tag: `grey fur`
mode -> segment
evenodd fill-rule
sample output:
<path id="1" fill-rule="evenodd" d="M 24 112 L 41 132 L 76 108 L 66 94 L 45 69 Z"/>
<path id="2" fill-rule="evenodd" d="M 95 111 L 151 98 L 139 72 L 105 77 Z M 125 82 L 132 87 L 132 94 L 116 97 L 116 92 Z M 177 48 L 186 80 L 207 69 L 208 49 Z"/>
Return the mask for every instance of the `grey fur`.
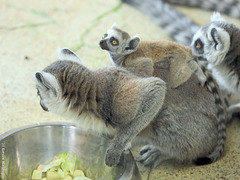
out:
<path id="1" fill-rule="evenodd" d="M 83 65 L 75 61 L 77 57 L 73 52 L 71 53 L 69 49 L 62 49 L 60 52 L 61 57 L 65 57 L 65 60 L 62 59 L 52 63 L 42 71 L 35 74 L 34 78 L 42 103 L 48 110 L 61 115 L 74 118 L 78 124 L 83 126 L 82 128 L 93 130 L 101 134 L 106 134 L 112 138 L 106 153 L 106 164 L 109 166 L 117 165 L 123 152 L 128 147 L 132 140 L 154 121 L 155 117 L 159 113 L 165 98 L 166 87 L 166 83 L 159 78 L 152 77 L 146 78 L 138 77 L 122 68 L 111 66 L 97 69 L 92 71 Z M 47 87 L 45 82 L 47 82 Z"/>
<path id="2" fill-rule="evenodd" d="M 140 161 L 145 165 L 151 165 L 156 166 L 164 160 L 171 159 L 171 158 L 183 161 L 187 160 L 191 160 L 206 156 L 208 154 L 203 154 L 197 157 L 194 157 L 193 153 L 200 153 L 198 152 L 191 152 L 188 157 L 182 152 L 183 150 L 188 152 L 190 148 L 198 150 L 194 148 L 199 148 L 197 144 L 191 145 L 192 147 L 184 147 L 186 144 L 182 146 L 177 143 L 184 143 L 181 141 L 186 141 L 190 142 L 189 138 L 194 136 L 194 134 L 189 134 L 184 130 L 185 123 L 190 123 L 189 131 L 196 129 L 202 130 L 195 122 L 195 115 L 199 115 L 199 122 L 203 122 L 207 123 L 207 119 L 209 118 L 209 124 L 217 115 L 218 122 L 215 121 L 217 128 L 212 127 L 214 132 L 217 130 L 216 145 L 214 149 L 207 157 L 213 162 L 219 158 L 223 150 L 225 138 L 226 124 L 226 113 L 220 96 L 218 87 L 211 75 L 206 69 L 198 65 L 195 61 L 197 58 L 191 55 L 191 52 L 187 51 L 186 47 L 182 47 L 181 45 L 176 45 L 175 51 L 171 49 L 172 45 L 171 42 L 143 42 L 140 46 L 134 53 L 126 54 L 119 51 L 115 51 L 116 47 L 113 48 L 109 43 L 107 48 L 112 61 L 117 66 L 124 67 L 130 71 L 140 76 L 153 75 L 153 71 L 149 68 L 145 68 L 145 73 L 142 74 L 143 71 L 139 71 L 139 67 L 146 58 L 154 58 L 154 75 L 161 78 L 168 84 L 168 88 L 165 102 L 163 107 L 163 111 L 159 115 L 159 122 L 153 124 L 152 133 L 155 135 L 150 144 L 144 147 L 141 152 Z M 187 62 L 193 71 L 196 71 L 197 76 L 193 75 L 184 83 L 177 87 L 173 88 L 170 82 L 171 77 L 170 62 L 175 62 L 179 62 L 178 67 L 179 69 L 186 64 L 179 63 L 182 61 Z M 205 76 L 202 78 L 211 91 L 215 98 L 215 102 L 218 110 L 214 115 L 214 111 L 210 110 L 216 106 L 210 94 L 198 86 L 198 80 L 201 76 Z M 124 50 L 124 45 L 127 40 L 121 41 L 121 35 L 119 33 L 117 38 L 115 34 L 111 29 L 107 31 L 115 35 L 115 39 L 119 39 L 119 46 Z M 190 55 L 181 57 L 189 59 L 181 59 L 180 56 L 175 56 L 178 52 L 185 53 Z M 212 132 L 202 132 L 199 138 L 206 136 Z M 111 37 L 110 33 L 108 38 L 101 40 L 100 46 Z M 208 114 L 213 117 L 204 117 L 201 113 Z M 209 105 L 200 106 L 208 100 Z M 165 48 L 162 55 L 159 48 Z M 182 126 L 178 124 L 178 121 L 183 122 Z M 184 48 L 186 51 L 181 51 L 180 48 Z M 184 133 L 188 137 L 182 137 Z M 203 152 L 205 147 L 202 147 L 201 151 Z M 184 72 L 181 73 L 187 73 L 186 67 Z M 149 65 L 151 65 L 151 61 L 148 61 Z M 168 135 L 172 138 L 164 137 Z M 190 107 L 190 111 L 186 110 Z M 162 127 L 158 125 L 162 123 Z M 211 144 L 214 142 L 206 142 Z M 166 145 L 167 149 L 163 149 Z M 161 141 L 166 141 L 165 144 Z M 151 50 L 149 52 L 149 45 Z M 180 149 L 176 148 L 174 144 Z M 194 97 L 190 95 L 191 93 Z"/>
<path id="3" fill-rule="evenodd" d="M 200 67 L 196 70 L 203 72 L 203 74 L 206 78 L 204 82 L 205 82 L 204 86 L 207 86 L 210 91 L 211 91 L 215 98 L 215 103 L 218 110 L 217 114 L 218 122 L 217 128 L 218 134 L 217 145 L 212 153 L 207 156 L 213 162 L 220 158 L 224 150 L 224 145 L 226 138 L 226 126 L 230 118 L 229 119 L 228 114 L 226 110 L 227 106 L 224 100 L 223 96 L 217 83 L 210 72 L 207 70 L 206 66 L 197 59 L 198 67 Z M 203 75 L 199 75 L 199 71 L 197 74 L 199 79 Z"/>

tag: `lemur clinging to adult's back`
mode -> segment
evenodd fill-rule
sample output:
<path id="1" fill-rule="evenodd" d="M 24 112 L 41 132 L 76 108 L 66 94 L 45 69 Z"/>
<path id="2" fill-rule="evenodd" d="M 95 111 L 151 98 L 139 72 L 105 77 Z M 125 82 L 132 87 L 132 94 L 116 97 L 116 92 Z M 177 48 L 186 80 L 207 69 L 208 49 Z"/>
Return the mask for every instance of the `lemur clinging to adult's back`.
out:
<path id="1" fill-rule="evenodd" d="M 174 0 L 151 0 L 147 1 L 141 0 L 121 0 L 124 2 L 138 9 L 146 15 L 151 19 L 158 25 L 165 30 L 168 35 L 173 38 L 173 40 L 179 43 L 190 46 L 192 42 L 193 45 L 197 39 L 196 37 L 200 35 L 199 32 L 206 29 L 206 25 L 200 30 L 200 26 L 195 23 L 189 18 L 184 15 L 173 8 L 167 3 L 187 6 L 200 8 L 202 9 L 216 11 L 227 15 L 231 17 L 239 19 L 240 17 L 240 1 L 230 0 L 208 0 L 210 1 L 202 0 L 180 0 L 182 1 Z M 213 76 L 219 84 L 221 89 L 225 95 L 225 100 L 228 107 L 229 105 L 228 111 L 229 113 L 240 112 L 240 98 L 239 93 L 236 93 L 236 88 L 230 85 L 226 85 L 226 80 L 223 78 L 228 76 L 229 72 L 233 72 L 227 66 L 221 65 L 221 71 L 218 66 L 213 66 L 217 68 L 210 68 L 213 72 Z M 239 29 L 231 23 L 226 21 L 222 18 L 218 18 L 218 22 L 229 29 L 225 31 L 236 31 L 235 37 Z M 234 78 L 232 75 L 237 73 L 231 73 L 227 81 L 233 85 L 238 78 Z M 208 46 L 209 49 L 205 49 L 205 54 L 213 54 L 217 55 L 214 49 Z M 194 46 L 192 46 L 193 51 L 199 56 L 199 54 Z M 206 60 L 208 60 L 208 64 L 212 64 L 210 59 L 205 57 Z M 231 46 L 235 47 L 237 43 L 231 42 Z M 235 64 L 231 63 L 232 67 L 239 67 Z M 218 54 L 226 54 L 219 51 Z M 214 19 L 215 23 L 217 18 L 211 18 Z M 192 40 L 195 34 L 195 40 Z M 239 38 L 233 38 L 234 41 Z M 230 40 L 226 40 L 225 45 L 228 41 Z M 225 85 L 222 84 L 225 82 Z"/>
<path id="2" fill-rule="evenodd" d="M 167 121 L 185 121 L 193 122 L 196 114 L 197 114 L 199 122 L 207 120 L 211 123 L 211 118 L 214 118 L 218 128 L 215 127 L 218 132 L 215 149 L 211 152 L 207 152 L 211 155 L 205 154 L 204 157 L 198 157 L 196 164 L 205 164 L 216 161 L 220 156 L 223 150 L 226 126 L 226 114 L 216 85 L 214 81 L 208 82 L 213 94 L 215 98 L 215 103 L 212 94 L 202 87 L 198 86 L 198 77 L 192 72 L 197 71 L 197 75 L 202 77 L 203 73 L 197 63 L 195 62 L 196 58 L 188 47 L 169 41 L 140 41 L 139 37 L 137 36 L 130 37 L 128 33 L 120 29 L 113 25 L 104 36 L 100 43 L 102 49 L 107 50 L 112 61 L 117 66 L 124 67 L 138 76 L 152 76 L 152 75 L 162 78 L 167 84 L 167 93 L 164 105 L 163 105 L 167 113 L 163 113 L 162 117 Z M 150 152 L 143 150 L 141 154 L 141 158 L 144 164 L 149 164 L 148 160 L 154 151 L 157 155 L 156 151 L 162 148 L 160 144 L 155 143 Z M 156 157 L 151 160 L 151 163 L 157 164 L 162 160 Z M 182 155 L 181 160 L 192 159 L 194 157 Z M 169 149 L 169 153 L 176 155 L 180 155 L 175 150 Z M 218 110 L 211 111 L 211 108 L 216 108 L 217 104 Z M 202 114 L 209 114 L 206 116 L 202 116 Z M 211 78 L 211 77 L 208 73 L 208 77 Z M 177 157 L 171 157 L 178 159 Z M 215 119 L 217 115 L 217 120 Z"/>

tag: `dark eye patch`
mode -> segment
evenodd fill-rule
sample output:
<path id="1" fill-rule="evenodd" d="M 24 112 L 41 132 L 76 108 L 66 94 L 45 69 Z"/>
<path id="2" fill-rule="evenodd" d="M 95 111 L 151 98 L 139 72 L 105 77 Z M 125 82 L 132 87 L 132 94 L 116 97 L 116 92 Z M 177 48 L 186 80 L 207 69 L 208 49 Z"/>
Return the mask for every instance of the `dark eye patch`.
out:
<path id="1" fill-rule="evenodd" d="M 113 46 L 115 46 L 119 45 L 119 43 L 118 39 L 117 39 L 113 37 L 109 39 L 111 40 L 110 41 Z"/>
<path id="2" fill-rule="evenodd" d="M 204 54 L 204 45 L 200 38 L 198 39 L 194 42 L 194 48 L 198 54 Z"/>
<path id="3" fill-rule="evenodd" d="M 202 50 L 204 46 L 201 40 L 199 39 L 198 38 L 195 42 L 195 48 L 199 50 Z"/>

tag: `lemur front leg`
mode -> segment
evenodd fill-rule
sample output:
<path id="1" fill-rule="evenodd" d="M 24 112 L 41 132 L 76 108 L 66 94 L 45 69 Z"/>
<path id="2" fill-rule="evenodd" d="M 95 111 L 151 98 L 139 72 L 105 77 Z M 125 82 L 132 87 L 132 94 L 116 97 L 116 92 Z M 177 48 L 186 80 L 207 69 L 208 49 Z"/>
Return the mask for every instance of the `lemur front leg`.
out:
<path id="1" fill-rule="evenodd" d="M 162 81 L 159 79 L 153 78 L 155 79 L 154 86 L 148 87 L 144 94 L 145 98 L 143 98 L 142 104 L 141 104 L 137 114 L 133 120 L 126 124 L 121 126 L 111 142 L 106 152 L 106 154 L 105 161 L 108 166 L 112 166 L 116 165 L 120 162 L 120 158 L 122 154 L 126 149 L 133 139 L 145 128 L 149 125 L 149 124 L 154 118 L 160 110 L 163 104 L 165 98 L 166 88 L 166 84 Z"/>

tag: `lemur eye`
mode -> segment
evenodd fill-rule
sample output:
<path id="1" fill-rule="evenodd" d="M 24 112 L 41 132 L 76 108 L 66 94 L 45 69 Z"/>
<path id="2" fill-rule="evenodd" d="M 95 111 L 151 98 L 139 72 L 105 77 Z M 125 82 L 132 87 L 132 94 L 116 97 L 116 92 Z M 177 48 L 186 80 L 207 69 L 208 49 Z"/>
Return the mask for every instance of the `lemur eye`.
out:
<path id="1" fill-rule="evenodd" d="M 113 40 L 112 43 L 113 45 L 117 45 L 117 41 L 115 40 Z"/>
<path id="2" fill-rule="evenodd" d="M 199 43 L 197 43 L 196 46 L 197 48 L 201 48 L 201 44 Z"/>
<path id="3" fill-rule="evenodd" d="M 103 39 L 104 39 L 109 35 L 105 34 L 104 34 L 102 38 Z"/>
<path id="4" fill-rule="evenodd" d="M 110 37 L 110 41 L 113 46 L 116 46 L 120 43 L 119 42 L 116 38 L 112 37 L 111 39 Z"/>

